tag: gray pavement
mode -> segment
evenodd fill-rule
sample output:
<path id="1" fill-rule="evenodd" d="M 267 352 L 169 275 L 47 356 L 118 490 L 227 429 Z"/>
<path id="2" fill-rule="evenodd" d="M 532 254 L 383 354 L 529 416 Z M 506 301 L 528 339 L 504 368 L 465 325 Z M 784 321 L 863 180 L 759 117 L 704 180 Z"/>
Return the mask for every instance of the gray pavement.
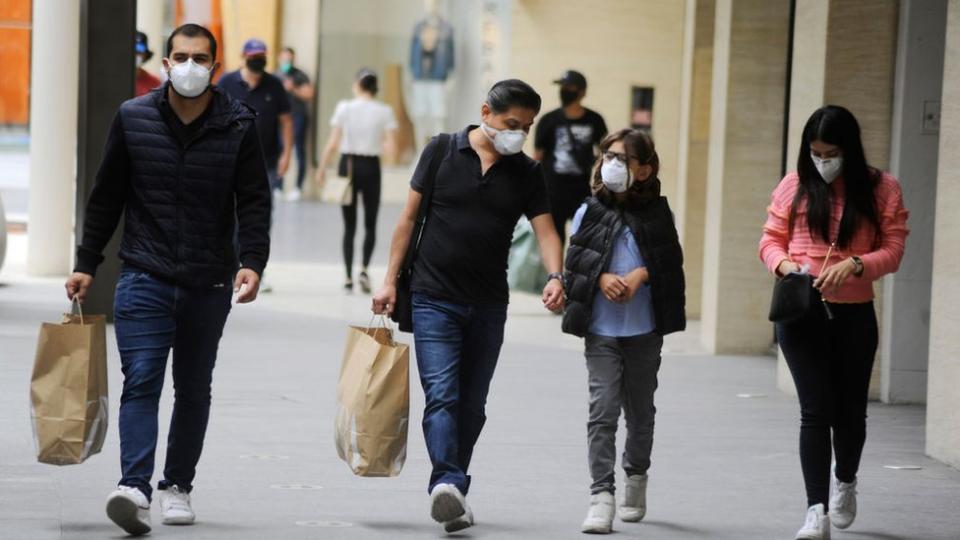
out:
<path id="1" fill-rule="evenodd" d="M 333 443 L 334 395 L 346 325 L 369 322 L 368 297 L 341 293 L 339 209 L 311 204 L 283 204 L 278 211 L 275 257 L 268 274 L 275 291 L 249 306 L 236 306 L 228 322 L 215 378 L 213 414 L 193 497 L 200 522 L 189 528 L 155 527 L 152 537 L 195 539 L 354 539 L 441 538 L 446 535 L 429 519 L 426 483 L 430 467 L 419 430 L 423 401 L 414 366 L 411 373 L 411 426 L 407 466 L 397 479 L 356 478 L 337 458 Z M 694 330 L 667 340 L 657 399 L 658 413 L 647 519 L 641 524 L 616 524 L 617 537 L 659 539 L 790 539 L 801 523 L 805 504 L 797 454 L 798 408 L 793 398 L 777 392 L 773 357 L 713 357 L 699 351 Z M 500 539 L 576 539 L 586 510 L 589 481 L 585 460 L 586 382 L 580 342 L 559 332 L 559 318 L 544 313 L 533 296 L 515 294 L 502 355 L 488 407 L 489 420 L 474 457 L 472 501 L 478 524 L 456 537 Z M 23 237 L 12 237 L 8 266 L 0 274 L 0 540 L 21 540 L 122 538 L 123 534 L 105 519 L 102 503 L 119 476 L 116 410 L 121 380 L 112 329 L 108 329 L 111 396 L 111 427 L 103 453 L 80 465 L 60 468 L 35 463 L 28 409 L 28 385 L 38 325 L 66 308 L 60 279 L 27 278 L 23 274 Z M 851 531 L 834 531 L 834 539 L 960 540 L 960 473 L 923 455 L 924 408 L 871 404 L 868 441 L 860 474 L 860 514 Z M 399 209 L 385 207 L 376 261 L 382 264 L 390 229 Z M 162 425 L 170 419 L 170 377 L 160 411 Z M 888 466 L 919 466 L 921 470 L 896 470 Z"/>

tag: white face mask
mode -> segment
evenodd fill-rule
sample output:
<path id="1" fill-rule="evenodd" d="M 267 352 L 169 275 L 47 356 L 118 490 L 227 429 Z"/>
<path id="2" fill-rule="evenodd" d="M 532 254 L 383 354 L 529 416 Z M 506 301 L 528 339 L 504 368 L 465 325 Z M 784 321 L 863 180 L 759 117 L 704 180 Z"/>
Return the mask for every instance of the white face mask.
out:
<path id="1" fill-rule="evenodd" d="M 606 160 L 602 163 L 600 172 L 602 181 L 605 187 L 610 191 L 614 193 L 624 193 L 629 189 L 633 182 L 629 171 L 626 164 L 618 159 Z"/>
<path id="2" fill-rule="evenodd" d="M 186 98 L 194 98 L 199 96 L 204 93 L 210 84 L 211 74 L 212 68 L 208 69 L 194 62 L 192 58 L 186 62 L 175 64 L 169 69 L 169 77 L 175 91 L 180 95 Z"/>
<path id="3" fill-rule="evenodd" d="M 811 154 L 811 157 L 816 168 L 825 182 L 830 185 L 841 173 L 843 166 L 843 157 L 841 156 L 834 157 L 823 159 Z"/>
<path id="4" fill-rule="evenodd" d="M 504 156 L 517 154 L 521 152 L 525 143 L 527 135 L 523 130 L 498 130 L 483 123 L 481 129 L 486 137 L 492 142 L 497 152 Z"/>

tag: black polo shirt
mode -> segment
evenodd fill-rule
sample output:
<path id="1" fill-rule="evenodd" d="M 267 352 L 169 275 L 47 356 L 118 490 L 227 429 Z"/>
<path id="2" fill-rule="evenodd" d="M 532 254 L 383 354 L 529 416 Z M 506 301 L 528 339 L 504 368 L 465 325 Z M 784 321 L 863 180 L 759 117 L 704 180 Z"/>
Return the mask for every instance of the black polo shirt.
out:
<path id="1" fill-rule="evenodd" d="M 515 226 L 522 214 L 531 219 L 550 211 L 540 164 L 522 153 L 503 157 L 482 175 L 480 157 L 471 147 L 468 134 L 478 126 L 469 126 L 453 136 L 438 170 L 432 201 L 413 272 L 411 290 L 449 301 L 481 305 L 504 304 L 509 301 L 507 278 L 507 261 Z M 411 189 L 421 193 L 432 156 L 438 150 L 435 138 L 424 149 L 411 181 Z"/>
<path id="2" fill-rule="evenodd" d="M 269 169 L 275 168 L 280 156 L 280 146 L 279 115 L 291 112 L 291 106 L 288 95 L 280 79 L 269 73 L 264 73 L 256 87 L 252 89 L 243 79 L 239 70 L 224 74 L 216 84 L 232 97 L 244 102 L 254 109 L 257 113 L 256 123 L 266 161 Z"/>

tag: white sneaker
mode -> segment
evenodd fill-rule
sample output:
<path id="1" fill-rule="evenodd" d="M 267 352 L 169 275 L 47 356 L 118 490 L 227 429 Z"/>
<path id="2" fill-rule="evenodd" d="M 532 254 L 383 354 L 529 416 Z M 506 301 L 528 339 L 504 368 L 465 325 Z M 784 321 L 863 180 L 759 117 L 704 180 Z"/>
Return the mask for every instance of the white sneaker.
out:
<path id="1" fill-rule="evenodd" d="M 131 535 L 142 535 L 151 532 L 150 503 L 146 496 L 140 489 L 128 486 L 118 486 L 118 488 L 108 496 L 106 507 L 107 516 L 118 526 Z"/>
<path id="2" fill-rule="evenodd" d="M 609 534 L 612 530 L 612 526 L 615 515 L 615 499 L 613 494 L 605 491 L 592 495 L 590 499 L 590 505 L 587 517 L 582 524 L 581 530 L 583 533 L 602 534 Z"/>
<path id="3" fill-rule="evenodd" d="M 625 481 L 624 497 L 621 505 L 619 508 L 619 514 L 622 521 L 627 522 L 638 522 L 644 518 L 646 511 L 646 492 L 648 480 L 648 475 L 638 475 L 628 476 Z"/>
<path id="4" fill-rule="evenodd" d="M 163 525 L 192 525 L 195 521 L 196 517 L 191 505 L 190 495 L 175 485 L 159 492 L 159 498 Z"/>
<path id="5" fill-rule="evenodd" d="M 831 523 L 839 529 L 845 529 L 851 526 L 856 516 L 857 510 L 856 491 L 857 481 L 850 483 L 846 483 L 839 481 L 834 475 L 833 479 L 834 489 L 834 493 L 829 502 L 829 516 Z"/>
<path id="6" fill-rule="evenodd" d="M 465 503 L 464 509 L 465 509 L 464 513 L 460 516 L 452 520 L 443 523 L 444 528 L 447 533 L 453 533 L 470 527 L 474 525 L 474 517 L 469 505 Z"/>
<path id="7" fill-rule="evenodd" d="M 286 196 L 286 201 L 293 202 L 301 200 L 302 196 L 301 190 L 297 189 L 292 189 Z"/>
<path id="8" fill-rule="evenodd" d="M 465 497 L 455 485 L 445 483 L 436 485 L 431 493 L 431 517 L 436 521 L 442 523 L 450 522 L 464 515 L 467 509 Z"/>
<path id="9" fill-rule="evenodd" d="M 825 514 L 825 510 L 823 504 L 817 504 L 808 509 L 804 525 L 797 533 L 796 540 L 830 540 L 830 523 L 828 518 Z"/>

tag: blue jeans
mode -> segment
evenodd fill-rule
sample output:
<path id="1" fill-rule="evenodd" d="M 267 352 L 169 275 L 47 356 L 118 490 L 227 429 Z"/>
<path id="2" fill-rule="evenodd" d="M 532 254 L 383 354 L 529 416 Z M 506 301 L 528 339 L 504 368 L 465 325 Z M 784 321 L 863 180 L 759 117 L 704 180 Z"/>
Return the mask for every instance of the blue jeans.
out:
<path id="1" fill-rule="evenodd" d="M 294 134 L 294 154 L 297 160 L 297 188 L 302 189 L 307 167 L 306 156 L 308 125 L 309 118 L 305 115 L 293 114 Z"/>
<path id="2" fill-rule="evenodd" d="M 428 492 L 441 483 L 454 484 L 464 495 L 469 491 L 470 479 L 467 473 L 475 445 L 486 420 L 485 404 L 503 340 L 507 305 L 486 306 L 470 305 L 444 301 L 416 292 L 412 299 L 414 336 L 418 367 L 426 402 L 423 423 L 424 436 L 433 467 Z"/>
<path id="3" fill-rule="evenodd" d="M 232 288 L 229 282 L 205 289 L 192 289 L 176 286 L 140 270 L 124 267 L 117 283 L 115 301 L 115 329 L 124 377 L 119 416 L 122 478 L 119 484 L 139 488 L 149 499 L 152 494 L 151 484 L 158 434 L 158 409 L 168 355 L 173 350 L 172 372 L 175 391 L 175 401 L 168 438 L 164 477 L 159 486 L 161 490 L 173 485 L 190 492 L 201 453 L 209 415 L 211 396 L 211 381 L 219 342 L 231 305 Z"/>

